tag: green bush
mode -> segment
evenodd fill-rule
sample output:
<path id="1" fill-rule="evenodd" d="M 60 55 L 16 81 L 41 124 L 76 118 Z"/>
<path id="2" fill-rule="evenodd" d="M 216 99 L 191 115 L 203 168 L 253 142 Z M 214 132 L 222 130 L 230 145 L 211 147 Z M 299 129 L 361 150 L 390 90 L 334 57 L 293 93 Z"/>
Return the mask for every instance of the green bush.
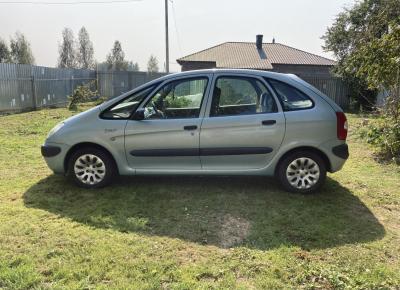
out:
<path id="1" fill-rule="evenodd" d="M 359 130 L 361 137 L 365 138 L 367 142 L 375 146 L 382 157 L 386 159 L 391 159 L 397 163 L 400 163 L 400 102 L 397 98 L 389 97 L 386 102 L 386 106 L 377 119 L 371 119 L 371 122 L 367 122 L 365 127 Z"/>
<path id="2" fill-rule="evenodd" d="M 164 100 L 167 102 L 169 107 L 176 108 L 184 108 L 188 107 L 191 103 L 191 100 L 188 99 L 184 97 L 176 97 L 174 98 L 169 96 Z"/>
<path id="3" fill-rule="evenodd" d="M 98 95 L 97 90 L 92 90 L 92 87 L 94 87 L 94 83 L 93 82 L 89 82 L 89 83 L 78 86 L 74 91 L 72 95 L 68 97 L 69 102 L 68 107 L 69 110 L 77 110 L 77 105 L 80 103 L 88 102 L 89 101 L 93 101 L 96 96 Z"/>
<path id="4" fill-rule="evenodd" d="M 370 125 L 367 131 L 364 135 L 368 143 L 374 145 L 378 148 L 380 153 L 387 159 L 392 159 L 397 162 L 400 162 L 400 123 L 389 122 L 385 121 Z"/>

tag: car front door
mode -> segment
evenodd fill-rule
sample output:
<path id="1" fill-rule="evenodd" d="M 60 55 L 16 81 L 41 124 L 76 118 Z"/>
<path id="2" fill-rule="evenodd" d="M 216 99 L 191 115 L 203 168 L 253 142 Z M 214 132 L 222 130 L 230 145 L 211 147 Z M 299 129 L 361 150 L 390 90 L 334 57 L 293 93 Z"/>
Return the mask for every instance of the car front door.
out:
<path id="1" fill-rule="evenodd" d="M 203 74 L 195 77 L 176 79 L 164 82 L 152 95 L 147 98 L 138 109 L 144 111 L 144 120 L 128 120 L 125 130 L 125 150 L 129 166 L 135 169 L 137 173 L 144 171 L 153 170 L 157 171 L 164 170 L 195 170 L 201 169 L 199 154 L 199 135 L 202 117 L 204 115 L 205 107 L 204 101 L 208 93 L 211 81 L 212 74 Z"/>
<path id="2" fill-rule="evenodd" d="M 285 132 L 285 118 L 280 106 L 268 85 L 262 78 L 231 74 L 216 74 L 213 81 L 212 98 L 207 107 L 207 111 L 201 127 L 200 144 L 200 153 L 203 170 L 222 170 L 226 171 L 233 170 L 259 169 L 267 166 L 281 145 Z"/>

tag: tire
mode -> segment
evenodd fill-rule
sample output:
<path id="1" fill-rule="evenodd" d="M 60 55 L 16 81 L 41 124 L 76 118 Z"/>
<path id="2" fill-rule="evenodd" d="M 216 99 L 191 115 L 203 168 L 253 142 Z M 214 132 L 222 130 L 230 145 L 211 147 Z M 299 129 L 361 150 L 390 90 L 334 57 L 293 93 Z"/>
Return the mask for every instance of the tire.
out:
<path id="1" fill-rule="evenodd" d="M 281 184 L 286 191 L 296 193 L 307 194 L 316 192 L 323 184 L 326 178 L 326 165 L 323 159 L 318 154 L 308 151 L 296 151 L 284 157 L 279 164 L 277 171 L 277 176 Z"/>
<path id="2" fill-rule="evenodd" d="M 67 176 L 80 187 L 91 189 L 104 187 L 108 185 L 113 181 L 117 174 L 117 168 L 113 159 L 108 152 L 100 149 L 89 147 L 85 147 L 74 152 L 70 157 L 68 161 L 68 165 Z"/>

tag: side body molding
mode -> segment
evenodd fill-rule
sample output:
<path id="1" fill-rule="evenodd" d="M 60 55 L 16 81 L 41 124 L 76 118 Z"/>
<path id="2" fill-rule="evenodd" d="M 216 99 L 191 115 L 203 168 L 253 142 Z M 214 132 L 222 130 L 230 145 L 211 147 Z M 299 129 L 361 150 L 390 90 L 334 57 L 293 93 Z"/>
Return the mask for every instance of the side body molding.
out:
<path id="1" fill-rule="evenodd" d="M 162 157 L 185 156 L 208 156 L 231 155 L 266 154 L 270 153 L 274 150 L 269 147 L 231 147 L 227 148 L 213 148 L 191 149 L 186 148 L 182 149 L 158 149 L 138 150 L 134 150 L 130 151 L 130 155 L 140 157 Z"/>

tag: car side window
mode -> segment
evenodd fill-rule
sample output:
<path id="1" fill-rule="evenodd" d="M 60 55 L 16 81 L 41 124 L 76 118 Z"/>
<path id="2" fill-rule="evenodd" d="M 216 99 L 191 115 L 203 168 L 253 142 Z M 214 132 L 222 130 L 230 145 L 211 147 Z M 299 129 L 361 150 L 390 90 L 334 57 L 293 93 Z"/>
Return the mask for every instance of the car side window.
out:
<path id="1" fill-rule="evenodd" d="M 155 87 L 155 85 L 135 93 L 128 97 L 109 108 L 102 113 L 101 117 L 105 119 L 128 119 L 131 115 L 137 109 L 140 104 L 148 95 Z"/>
<path id="2" fill-rule="evenodd" d="M 292 86 L 280 81 L 269 79 L 268 81 L 275 91 L 285 111 L 290 111 L 308 109 L 313 107 L 314 105 L 312 101 L 308 96 Z"/>
<path id="3" fill-rule="evenodd" d="M 149 100 L 144 107 L 145 111 L 145 119 L 172 119 L 195 118 L 199 117 L 201 108 L 208 82 L 208 78 L 202 77 L 200 78 L 194 78 L 174 81 L 166 84 L 159 89 Z"/>
<path id="4" fill-rule="evenodd" d="M 262 82 L 255 78 L 241 77 L 219 77 L 216 82 L 214 89 L 210 115 L 211 117 L 222 116 L 242 115 L 262 113 L 270 113 L 277 112 L 277 105 L 271 93 Z"/>

